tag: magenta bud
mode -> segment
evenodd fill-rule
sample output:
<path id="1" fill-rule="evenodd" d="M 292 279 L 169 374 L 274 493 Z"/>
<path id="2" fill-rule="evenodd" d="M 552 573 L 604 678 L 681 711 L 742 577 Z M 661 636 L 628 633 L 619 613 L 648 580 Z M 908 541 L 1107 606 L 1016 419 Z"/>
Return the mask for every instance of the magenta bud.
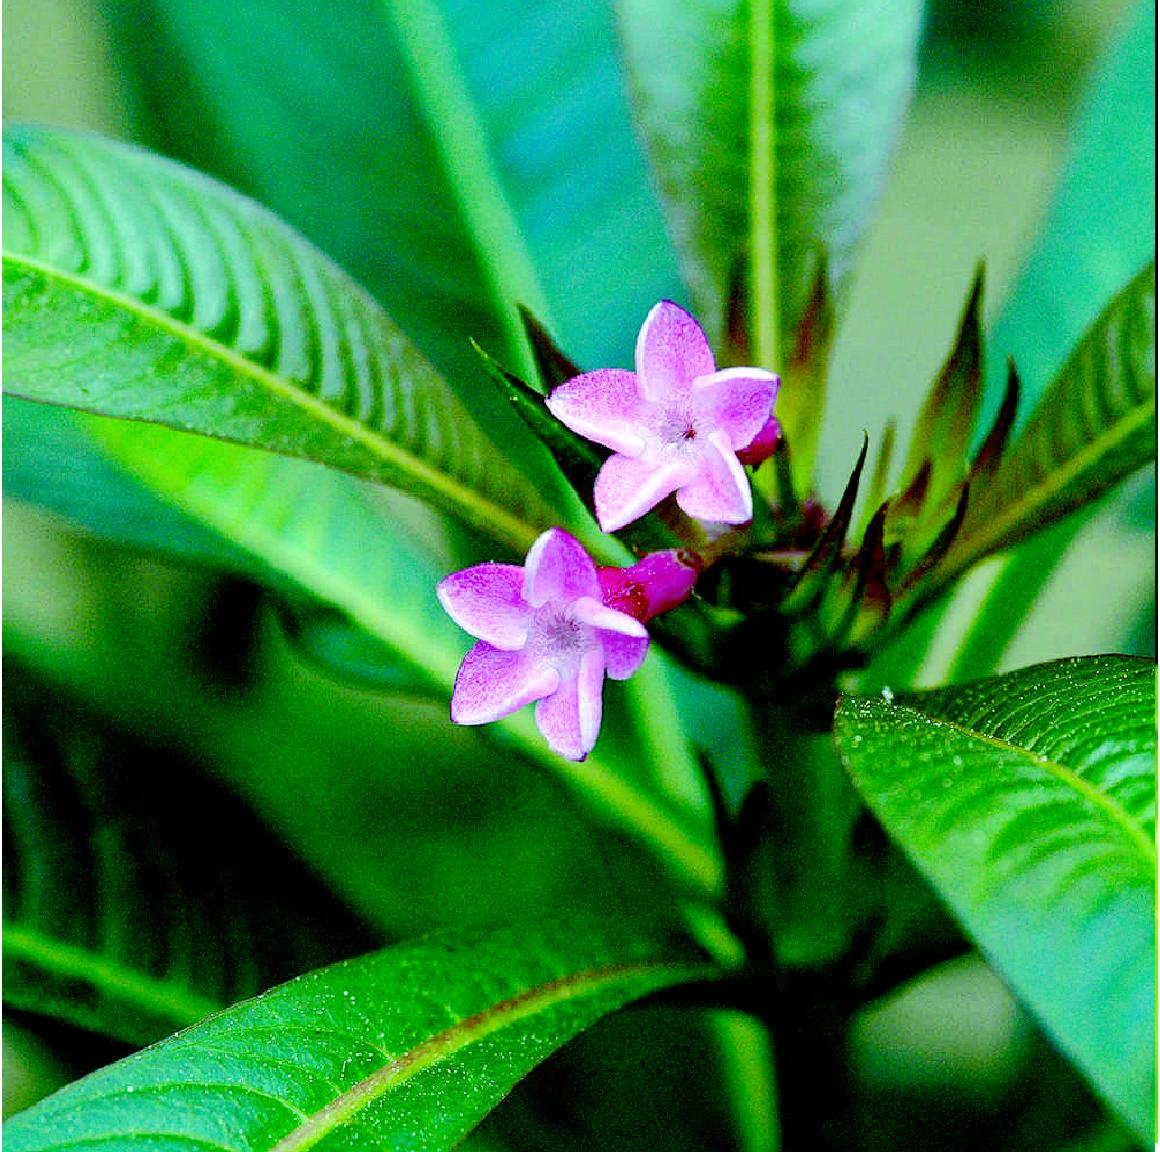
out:
<path id="1" fill-rule="evenodd" d="M 700 571 L 699 557 L 686 550 L 671 550 L 649 554 L 629 568 L 605 567 L 597 569 L 605 605 L 644 622 L 683 603 L 691 593 Z"/>
<path id="2" fill-rule="evenodd" d="M 745 447 L 737 451 L 737 457 L 741 464 L 755 466 L 760 464 L 774 454 L 781 431 L 777 418 L 772 415 L 751 442 Z"/>

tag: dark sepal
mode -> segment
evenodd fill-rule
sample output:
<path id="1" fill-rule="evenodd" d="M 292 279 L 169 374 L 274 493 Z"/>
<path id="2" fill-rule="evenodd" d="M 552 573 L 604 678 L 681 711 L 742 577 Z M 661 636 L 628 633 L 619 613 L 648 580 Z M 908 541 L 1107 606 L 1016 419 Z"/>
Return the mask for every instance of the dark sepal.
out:
<path id="1" fill-rule="evenodd" d="M 889 502 L 885 502 L 878 507 L 868 526 L 861 546 L 852 564 L 853 583 L 846 612 L 831 637 L 831 643 L 834 648 L 855 648 L 888 618 L 893 601 L 888 585 L 888 559 L 884 539 Z"/>
<path id="2" fill-rule="evenodd" d="M 929 492 L 932 508 L 940 506 L 945 496 L 966 474 L 969 448 L 981 398 L 982 330 L 980 315 L 985 269 L 979 264 L 953 348 L 927 396 L 912 435 L 902 478 L 903 487 L 909 487 L 926 462 L 933 462 Z"/>
<path id="3" fill-rule="evenodd" d="M 1020 393 L 1020 382 L 1014 358 L 1008 357 L 1008 373 L 1004 397 L 993 424 L 971 465 L 970 478 L 972 482 L 980 480 L 985 481 L 992 475 L 998 466 L 1009 439 L 1017 411 Z"/>
<path id="4" fill-rule="evenodd" d="M 896 439 L 896 425 L 892 419 L 885 425 L 879 449 L 877 453 L 869 487 L 866 493 L 867 511 L 863 516 L 867 517 L 873 513 L 869 510 L 876 510 L 885 498 Z M 864 518 L 863 523 L 867 522 Z"/>
<path id="5" fill-rule="evenodd" d="M 793 614 L 806 610 L 815 603 L 824 590 L 828 577 L 841 563 L 843 546 L 850 523 L 868 451 L 869 438 L 865 433 L 862 449 L 833 516 L 790 587 L 781 607 L 784 613 Z"/>
<path id="6" fill-rule="evenodd" d="M 519 377 L 507 370 L 472 340 L 472 345 L 483 361 L 489 376 L 551 454 L 564 476 L 588 510 L 594 514 L 593 493 L 596 475 L 610 452 L 573 432 L 553 416 L 546 406 L 544 397 Z"/>
<path id="7" fill-rule="evenodd" d="M 963 482 L 960 486 L 955 510 L 919 563 L 906 575 L 899 588 L 899 592 L 911 590 L 937 567 L 954 542 L 965 518 L 968 509 L 971 487 L 969 482 Z"/>
<path id="8" fill-rule="evenodd" d="M 582 373 L 581 368 L 559 348 L 546 329 L 526 306 L 520 304 L 518 310 L 540 377 L 545 395 L 558 385 Z"/>

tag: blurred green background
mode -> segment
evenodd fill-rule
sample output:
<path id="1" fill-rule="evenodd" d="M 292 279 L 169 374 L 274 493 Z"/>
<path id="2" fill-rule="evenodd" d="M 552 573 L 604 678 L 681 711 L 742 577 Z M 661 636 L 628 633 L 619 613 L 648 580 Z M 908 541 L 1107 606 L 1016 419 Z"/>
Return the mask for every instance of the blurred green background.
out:
<path id="1" fill-rule="evenodd" d="M 261 600 L 242 582 L 111 546 L 33 506 L 4 500 L 4 616 L 8 671 L 41 686 L 45 697 L 78 700 L 162 748 L 178 748 L 248 801 L 382 939 L 577 899 L 618 907 L 649 899 L 650 867 L 632 848 L 594 829 L 560 788 L 530 767 L 513 779 L 481 777 L 477 733 L 448 728 L 443 701 L 388 697 L 342 684 L 300 662 Z M 1050 204 L 1088 78 L 1131 7 L 1125 0 L 959 4 L 942 0 L 929 6 L 918 90 L 878 214 L 869 232 L 833 363 L 819 477 L 823 497 L 832 502 L 847 477 L 865 428 L 874 440 L 892 418 L 904 438 L 923 392 L 946 355 L 976 263 L 987 262 L 987 316 L 996 317 Z M 851 1056 L 877 1128 L 866 1133 L 866 1148 L 950 1147 L 966 1118 L 978 1126 L 976 1148 L 1127 1147 L 983 965 L 969 959 L 946 968 L 861 1020 Z M 640 1012 L 596 1031 L 536 1076 L 477 1136 L 479 1148 L 548 1130 L 560 1148 L 568 1131 L 575 1146 L 653 1147 L 676 1122 L 710 1148 L 728 1125 L 724 1109 L 684 1077 L 633 1075 L 630 1087 L 589 1101 L 592 1067 L 660 1060 L 678 1045 L 709 1058 L 714 1042 L 702 1026 Z M 1129 481 L 1083 528 L 1002 659 L 1003 668 L 1092 651 L 1155 654 L 1155 470 Z M 4 116 L 135 138 L 135 99 L 123 82 L 99 4 L 82 0 L 6 0 L 4 7 Z M 5 1028 L 5 1110 L 20 1108 L 51 1085 L 115 1053 L 70 1035 L 44 1037 L 22 1020 Z M 574 1092 L 567 1116 L 544 1115 L 536 1083 L 548 1075 Z M 990 577 L 984 570 L 968 583 L 948 618 L 947 635 L 970 616 Z M 923 1109 L 928 1132 L 892 1128 L 899 1100 Z M 921 673 L 931 683 L 945 673 L 949 658 L 937 640 Z M 349 831 L 340 846 L 332 841 L 336 825 Z"/>

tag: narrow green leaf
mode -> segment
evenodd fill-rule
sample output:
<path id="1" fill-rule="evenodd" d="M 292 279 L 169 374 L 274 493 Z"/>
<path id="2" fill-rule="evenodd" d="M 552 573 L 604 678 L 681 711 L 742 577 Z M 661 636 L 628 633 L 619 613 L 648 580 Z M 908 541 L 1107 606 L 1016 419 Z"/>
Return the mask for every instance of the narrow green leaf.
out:
<path id="1" fill-rule="evenodd" d="M 365 949 L 375 938 L 221 788 L 199 778 L 193 766 L 172 755 L 164 756 L 99 724 L 8 660 L 5 692 L 3 993 L 5 1004 L 136 1044 L 145 1044 L 303 970 Z"/>
<path id="2" fill-rule="evenodd" d="M 364 292 L 296 234 L 253 203 L 191 171 L 123 145 L 48 130 L 21 129 L 5 133 L 4 195 L 6 388 L 15 395 L 124 418 L 147 420 L 314 460 L 408 490 L 521 550 L 553 516 L 515 470 L 487 443 L 444 382 Z"/>
<path id="3" fill-rule="evenodd" d="M 396 31 L 395 40 L 417 105 L 428 130 L 453 201 L 477 252 L 494 311 L 504 333 L 507 352 L 528 375 L 532 364 L 514 301 L 523 301 L 544 315 L 547 306 L 533 262 L 489 148 L 480 116 L 457 57 L 454 43 L 439 0 L 379 0 L 379 7 Z"/>
<path id="4" fill-rule="evenodd" d="M 560 349 L 546 328 L 526 306 L 521 305 L 519 310 L 524 329 L 539 373 L 542 390 L 545 394 L 560 384 L 580 374 L 582 369 Z"/>
<path id="5" fill-rule="evenodd" d="M 560 917 L 541 924 L 482 932 L 449 932 L 311 973 L 70 1086 L 8 1122 L 4 1139 L 12 1152 L 78 1148 L 146 1139 L 156 1148 L 201 1143 L 248 1152 L 342 1146 L 354 1139 L 379 1147 L 453 1148 L 537 1063 L 609 1012 L 660 989 L 711 977 L 715 971 L 626 928 L 614 931 L 591 917 Z"/>
<path id="6" fill-rule="evenodd" d="M 1156 312 L 1155 265 L 1151 262 L 1116 296 L 1087 333 L 1013 445 L 991 475 L 976 485 L 961 531 L 944 564 L 945 580 L 989 553 L 1008 547 L 1102 494 L 1156 455 Z"/>
<path id="7" fill-rule="evenodd" d="M 843 760 L 864 800 L 937 890 L 991 961 L 1098 1090 L 1147 1142 L 1155 1131 L 1156 673 L 1152 663 L 1128 657 L 1104 656 L 1057 661 L 971 684 L 897 698 L 845 697 L 838 703 L 835 736 Z"/>
<path id="8" fill-rule="evenodd" d="M 748 266 L 746 297 L 751 355 L 785 357 L 770 348 L 780 333 L 795 333 L 808 302 L 820 252 L 826 253 L 834 300 L 839 306 L 859 238 L 879 189 L 913 83 L 921 5 L 911 0 L 865 0 L 806 12 L 783 0 L 749 4 L 676 3 L 671 0 L 621 0 L 619 24 L 638 116 L 658 179 L 688 290 L 713 344 L 724 345 L 731 291 Z M 802 459 L 799 475 L 810 473 L 806 435 L 790 420 L 786 431 Z"/>
<path id="9" fill-rule="evenodd" d="M 1018 372 L 1013 357 L 1008 362 L 1006 386 L 1002 402 L 989 431 L 972 459 L 969 479 L 973 482 L 979 479 L 989 480 L 1001 462 L 1008 443 L 1018 410 L 1021 392 Z"/>
<path id="10" fill-rule="evenodd" d="M 593 491 L 596 476 L 609 454 L 607 450 L 574 432 L 559 421 L 546 407 L 543 396 L 522 379 L 506 369 L 477 345 L 477 350 L 490 378 L 498 387 L 503 396 L 551 453 L 554 460 L 584 506 L 594 515 Z M 537 342 L 537 360 L 541 359 L 543 346 Z"/>
<path id="11" fill-rule="evenodd" d="M 853 512 L 868 451 L 869 441 L 864 435 L 862 448 L 833 516 L 810 553 L 782 605 L 782 612 L 804 611 L 823 593 L 828 577 L 840 566 L 843 547 Z"/>

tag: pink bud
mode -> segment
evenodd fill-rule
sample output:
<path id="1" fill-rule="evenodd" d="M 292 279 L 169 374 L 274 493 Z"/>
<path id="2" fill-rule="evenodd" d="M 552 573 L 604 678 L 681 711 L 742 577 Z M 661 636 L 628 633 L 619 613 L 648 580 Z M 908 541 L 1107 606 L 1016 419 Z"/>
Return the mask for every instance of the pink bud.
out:
<path id="1" fill-rule="evenodd" d="M 780 435 L 780 426 L 778 420 L 772 415 L 754 438 L 746 447 L 737 451 L 737 457 L 741 464 L 755 466 L 760 464 L 774 454 Z"/>
<path id="2" fill-rule="evenodd" d="M 700 570 L 699 557 L 686 550 L 670 550 L 649 554 L 629 568 L 604 567 L 597 570 L 605 605 L 644 622 L 683 603 L 691 594 Z"/>

